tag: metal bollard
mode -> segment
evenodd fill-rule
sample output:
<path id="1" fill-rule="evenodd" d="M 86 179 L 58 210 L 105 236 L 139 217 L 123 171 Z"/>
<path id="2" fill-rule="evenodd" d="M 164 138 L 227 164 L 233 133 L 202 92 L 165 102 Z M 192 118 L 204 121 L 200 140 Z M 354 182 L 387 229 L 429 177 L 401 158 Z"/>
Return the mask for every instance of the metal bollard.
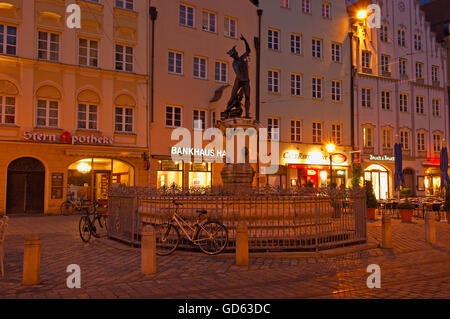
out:
<path id="1" fill-rule="evenodd" d="M 238 225 L 236 231 L 236 264 L 240 266 L 248 266 L 249 260 L 248 236 L 248 227 L 245 225 Z"/>
<path id="2" fill-rule="evenodd" d="M 436 244 L 436 223 L 433 212 L 428 212 L 425 217 L 425 238 L 426 242 L 433 244 Z"/>
<path id="3" fill-rule="evenodd" d="M 26 286 L 37 285 L 40 281 L 40 269 L 41 247 L 41 243 L 39 235 L 35 234 L 26 237 L 25 240 L 24 250 L 23 269 L 23 280 L 22 284 Z"/>
<path id="4" fill-rule="evenodd" d="M 151 275 L 156 273 L 156 238 L 155 231 L 153 227 L 148 225 L 143 228 L 141 240 L 141 268 L 142 274 L 147 275 Z"/>
<path id="5" fill-rule="evenodd" d="M 392 239 L 392 233 L 391 216 L 387 214 L 383 214 L 382 219 L 382 248 L 389 249 L 393 248 Z"/>

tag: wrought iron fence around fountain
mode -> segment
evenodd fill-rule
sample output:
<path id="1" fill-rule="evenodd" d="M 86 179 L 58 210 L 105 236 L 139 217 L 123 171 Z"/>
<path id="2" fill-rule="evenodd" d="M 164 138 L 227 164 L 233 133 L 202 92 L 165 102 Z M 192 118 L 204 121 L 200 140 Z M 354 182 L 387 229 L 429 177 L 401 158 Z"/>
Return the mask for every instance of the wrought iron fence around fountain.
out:
<path id="1" fill-rule="evenodd" d="M 367 239 L 365 194 L 363 190 L 345 189 L 325 189 L 317 190 L 305 188 L 293 188 L 286 191 L 268 187 L 253 189 L 244 193 L 233 194 L 225 192 L 221 188 L 207 189 L 182 189 L 174 187 L 163 189 L 157 189 L 118 185 L 112 187 L 109 196 L 109 221 L 108 229 L 109 237 L 139 246 L 142 227 L 148 224 L 154 225 L 166 222 L 170 219 L 175 208 L 174 201 L 184 204 L 180 209 L 181 216 L 189 221 L 193 221 L 198 217 L 197 210 L 208 210 L 207 219 L 221 221 L 229 230 L 229 249 L 233 250 L 235 246 L 236 227 L 240 224 L 248 225 L 249 232 L 249 249 L 254 250 L 319 250 L 365 242 Z M 187 241 L 183 240 L 179 247 L 191 247 Z"/>

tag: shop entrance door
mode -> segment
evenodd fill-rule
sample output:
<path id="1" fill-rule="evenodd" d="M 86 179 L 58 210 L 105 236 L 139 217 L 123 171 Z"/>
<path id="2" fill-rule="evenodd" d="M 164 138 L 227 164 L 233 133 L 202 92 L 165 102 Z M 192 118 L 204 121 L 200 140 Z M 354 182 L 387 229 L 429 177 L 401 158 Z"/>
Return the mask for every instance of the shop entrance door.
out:
<path id="1" fill-rule="evenodd" d="M 387 170 L 383 167 L 379 165 L 371 165 L 365 170 L 364 177 L 365 181 L 371 181 L 372 183 L 375 195 L 378 200 L 382 199 L 383 200 L 388 199 L 389 195 L 389 175 Z"/>
<path id="2" fill-rule="evenodd" d="M 7 214 L 36 214 L 44 212 L 45 177 L 45 168 L 41 162 L 32 158 L 22 158 L 12 162 L 8 167 L 7 188 L 7 201 L 6 210 Z"/>

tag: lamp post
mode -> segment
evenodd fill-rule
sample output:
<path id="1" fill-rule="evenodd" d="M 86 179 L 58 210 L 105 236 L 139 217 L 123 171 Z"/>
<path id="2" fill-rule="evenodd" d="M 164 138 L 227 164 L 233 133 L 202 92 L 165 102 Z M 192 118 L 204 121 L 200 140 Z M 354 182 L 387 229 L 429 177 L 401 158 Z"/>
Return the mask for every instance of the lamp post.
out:
<path id="1" fill-rule="evenodd" d="M 326 148 L 329 154 L 330 162 L 330 188 L 333 181 L 333 174 L 332 165 L 333 151 L 334 153 L 336 146 L 334 145 L 336 144 L 330 143 L 326 145 Z"/>

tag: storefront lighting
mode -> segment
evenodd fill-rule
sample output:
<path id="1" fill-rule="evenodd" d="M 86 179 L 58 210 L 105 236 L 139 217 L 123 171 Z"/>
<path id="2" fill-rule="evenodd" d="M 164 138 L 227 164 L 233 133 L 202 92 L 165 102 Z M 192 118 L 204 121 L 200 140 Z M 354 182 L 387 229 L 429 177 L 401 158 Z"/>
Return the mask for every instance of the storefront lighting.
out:
<path id="1" fill-rule="evenodd" d="M 13 7 L 14 7 L 14 5 L 9 3 L 1 2 L 0 3 L 0 9 L 9 9 Z"/>
<path id="2" fill-rule="evenodd" d="M 83 163 L 79 163 L 77 167 L 78 172 L 83 173 L 81 174 L 86 174 L 91 172 L 92 168 L 89 164 L 85 163 L 81 162 Z"/>
<path id="3" fill-rule="evenodd" d="M 309 176 L 313 176 L 317 175 L 317 171 L 315 170 L 307 170 L 307 175 Z"/>
<path id="4" fill-rule="evenodd" d="M 328 175 L 327 171 L 321 171 L 320 174 L 320 178 L 324 181 L 326 181 L 328 176 Z"/>
<path id="5" fill-rule="evenodd" d="M 330 153 L 330 154 L 334 152 L 336 148 L 336 145 L 332 143 L 330 143 L 326 145 L 326 150 L 327 148 L 328 153 Z"/>

